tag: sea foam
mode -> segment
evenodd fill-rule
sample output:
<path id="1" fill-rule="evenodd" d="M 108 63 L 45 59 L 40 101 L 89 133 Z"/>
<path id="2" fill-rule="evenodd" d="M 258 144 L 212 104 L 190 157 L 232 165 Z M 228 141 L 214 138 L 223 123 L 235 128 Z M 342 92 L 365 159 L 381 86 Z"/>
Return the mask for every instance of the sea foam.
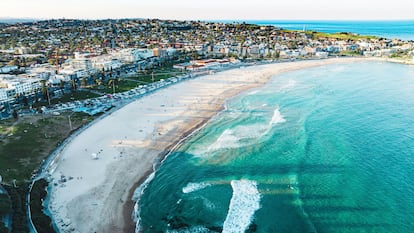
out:
<path id="1" fill-rule="evenodd" d="M 273 125 L 278 123 L 282 123 L 286 122 L 286 118 L 285 120 L 284 118 L 277 107 L 274 111 L 273 115 L 270 122 L 269 121 L 269 125 Z"/>
<path id="2" fill-rule="evenodd" d="M 210 153 L 222 149 L 226 149 L 237 148 L 249 145 L 256 142 L 247 140 L 250 139 L 257 139 L 261 137 L 266 130 L 267 129 L 260 124 L 254 124 L 252 125 L 242 126 L 238 126 L 232 129 L 227 129 L 217 138 L 215 142 L 210 145 L 204 153 Z"/>
<path id="3" fill-rule="evenodd" d="M 184 188 L 183 186 L 182 192 L 185 193 L 189 193 L 197 191 L 205 188 L 211 186 L 211 184 L 206 182 L 203 182 L 199 183 L 188 183 Z"/>
<path id="4" fill-rule="evenodd" d="M 167 233 L 213 233 L 213 231 L 212 231 L 207 228 L 203 226 L 195 226 L 190 228 L 181 230 L 168 230 Z"/>
<path id="5" fill-rule="evenodd" d="M 294 80 L 289 80 L 287 84 L 281 86 L 279 89 L 280 92 L 284 92 L 289 90 L 296 86 L 296 83 L 298 83 Z"/>
<path id="6" fill-rule="evenodd" d="M 133 200 L 135 201 L 134 210 L 132 214 L 132 219 L 133 217 L 134 222 L 136 222 L 135 228 L 135 232 L 140 232 L 141 224 L 140 212 L 139 205 L 139 201 L 144 191 L 150 182 L 154 179 L 155 175 L 154 171 L 153 173 L 151 173 L 149 177 L 147 177 L 146 181 L 137 188 L 134 192 L 132 199 Z"/>
<path id="7" fill-rule="evenodd" d="M 261 197 L 258 191 L 256 182 L 247 180 L 232 180 L 231 185 L 233 190 L 233 194 L 230 203 L 229 210 L 227 216 L 223 225 L 223 233 L 243 233 L 248 228 L 252 221 L 255 213 L 260 207 L 260 201 Z"/>
<path id="8" fill-rule="evenodd" d="M 238 142 L 240 138 L 235 135 L 232 129 L 226 129 L 217 139 L 214 143 L 209 146 L 208 151 L 212 151 L 224 148 L 235 148 L 239 147 Z"/>
<path id="9" fill-rule="evenodd" d="M 208 153 L 222 149 L 226 149 L 237 148 L 250 145 L 250 144 L 257 143 L 257 141 L 247 139 L 259 139 L 269 132 L 275 124 L 282 123 L 286 122 L 286 120 L 280 112 L 278 106 L 274 111 L 271 119 L 267 125 L 262 123 L 261 124 L 257 124 L 238 126 L 234 128 L 224 130 L 222 134 L 210 145 L 208 147 L 202 154 Z"/>

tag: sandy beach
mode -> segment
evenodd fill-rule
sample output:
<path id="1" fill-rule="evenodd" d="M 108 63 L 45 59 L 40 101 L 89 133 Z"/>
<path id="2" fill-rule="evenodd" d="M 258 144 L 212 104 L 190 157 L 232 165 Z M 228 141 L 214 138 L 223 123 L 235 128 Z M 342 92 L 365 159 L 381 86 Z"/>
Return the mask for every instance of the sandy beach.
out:
<path id="1" fill-rule="evenodd" d="M 176 84 L 139 99 L 110 114 L 106 117 L 98 121 L 82 132 L 63 148 L 57 160 L 50 168 L 50 174 L 53 179 L 50 203 L 49 207 L 61 232 L 134 232 L 135 225 L 131 218 L 134 203 L 131 200 L 132 193 L 139 184 L 143 182 L 148 175 L 153 172 L 153 165 L 161 160 L 168 151 L 181 139 L 204 124 L 222 109 L 226 100 L 246 90 L 262 86 L 274 75 L 289 71 L 335 63 L 359 62 L 367 59 L 361 58 L 342 58 L 336 59 L 279 63 L 235 69 L 201 77 Z"/>

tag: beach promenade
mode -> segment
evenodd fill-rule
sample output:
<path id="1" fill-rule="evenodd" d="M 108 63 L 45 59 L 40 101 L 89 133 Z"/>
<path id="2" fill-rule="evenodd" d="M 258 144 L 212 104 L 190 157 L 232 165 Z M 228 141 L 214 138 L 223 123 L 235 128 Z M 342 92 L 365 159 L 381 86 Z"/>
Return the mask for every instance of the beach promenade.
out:
<path id="1" fill-rule="evenodd" d="M 56 223 L 62 232 L 134 232 L 136 226 L 131 217 L 134 205 L 131 198 L 134 191 L 153 171 L 154 164 L 158 164 L 169 150 L 184 137 L 207 122 L 222 109 L 226 100 L 246 90 L 262 86 L 274 75 L 289 71 L 335 63 L 359 62 L 367 59 L 361 58 L 341 58 L 333 59 L 281 63 L 255 66 L 230 70 L 185 81 L 157 91 L 141 98 L 110 114 L 104 118 L 96 122 L 77 136 L 63 148 L 57 160 L 48 170 L 52 178 L 52 189 L 49 208 L 53 215 Z"/>

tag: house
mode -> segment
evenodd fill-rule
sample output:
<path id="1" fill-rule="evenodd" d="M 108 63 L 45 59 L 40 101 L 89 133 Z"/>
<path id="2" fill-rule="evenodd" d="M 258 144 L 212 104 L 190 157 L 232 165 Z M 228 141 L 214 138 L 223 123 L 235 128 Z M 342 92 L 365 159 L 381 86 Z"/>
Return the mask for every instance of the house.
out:
<path id="1" fill-rule="evenodd" d="M 36 78 L 23 78 L 22 76 L 8 75 L 0 75 L 0 86 L 3 90 L 2 97 L 12 98 L 16 95 L 26 95 L 34 92 L 40 89 L 40 79 Z M 6 94 L 6 96 L 4 93 L 4 89 Z"/>
<path id="2" fill-rule="evenodd" d="M 0 87 L 0 102 L 5 101 L 9 99 L 8 96 L 8 90 L 5 88 Z"/>
<path id="3" fill-rule="evenodd" d="M 315 57 L 322 58 L 328 58 L 328 52 L 316 52 L 315 55 Z"/>
<path id="4" fill-rule="evenodd" d="M 0 73 L 2 74 L 6 74 L 18 69 L 18 66 L 3 66 L 5 67 L 0 67 Z"/>

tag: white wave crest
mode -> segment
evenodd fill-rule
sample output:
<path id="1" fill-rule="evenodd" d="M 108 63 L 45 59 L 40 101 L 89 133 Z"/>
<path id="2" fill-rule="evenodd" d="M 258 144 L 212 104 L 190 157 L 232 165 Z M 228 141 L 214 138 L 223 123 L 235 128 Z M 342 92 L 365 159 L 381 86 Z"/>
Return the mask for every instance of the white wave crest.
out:
<path id="1" fill-rule="evenodd" d="M 233 190 L 233 194 L 231 199 L 228 213 L 225 221 L 223 225 L 223 233 L 243 233 L 248 228 L 252 221 L 253 217 L 255 213 L 260 207 L 260 201 L 261 197 L 258 191 L 256 182 L 247 180 L 232 180 L 231 185 Z"/>
<path id="2" fill-rule="evenodd" d="M 226 129 L 217 139 L 214 143 L 209 146 L 207 150 L 208 152 L 213 151 L 224 148 L 235 148 L 239 147 L 238 142 L 240 138 L 234 134 L 234 131 L 230 129 Z"/>
<path id="3" fill-rule="evenodd" d="M 248 95 L 254 95 L 258 93 L 258 90 L 256 90 L 249 92 Z"/>
<path id="4" fill-rule="evenodd" d="M 199 183 L 189 183 L 184 187 L 182 188 L 182 192 L 185 193 L 189 193 L 197 191 L 205 188 L 211 186 L 211 184 L 206 182 L 203 182 Z"/>
<path id="5" fill-rule="evenodd" d="M 255 125 L 238 126 L 233 129 L 227 129 L 219 136 L 215 142 L 210 145 L 207 149 L 207 153 L 221 149 L 230 148 L 237 148 L 248 145 L 255 142 L 248 142 L 247 139 L 252 139 L 259 138 L 265 133 L 266 129 L 263 125 L 257 124 L 253 124 Z"/>
<path id="6" fill-rule="evenodd" d="M 283 85 L 279 88 L 279 91 L 284 92 L 282 91 L 287 91 L 291 89 L 296 86 L 296 83 L 298 83 L 294 80 L 289 80 L 287 84 Z"/>
<path id="7" fill-rule="evenodd" d="M 201 157 L 208 158 L 213 155 L 215 155 L 212 153 L 223 149 L 232 149 L 244 147 L 259 143 L 258 141 L 264 136 L 270 132 L 274 125 L 286 122 L 286 120 L 280 112 L 278 106 L 273 112 L 272 117 L 268 123 L 264 122 L 257 123 L 248 125 L 239 125 L 233 128 L 224 130 L 211 144 L 202 145 L 192 152 L 196 156 Z"/>
<path id="8" fill-rule="evenodd" d="M 140 211 L 139 206 L 138 204 L 143 193 L 150 182 L 154 179 L 155 175 L 155 173 L 153 172 L 147 177 L 146 181 L 142 184 L 135 190 L 133 195 L 132 200 L 135 201 L 134 210 L 132 214 L 133 221 L 136 222 L 135 228 L 135 232 L 140 232 L 141 224 Z"/>
<path id="9" fill-rule="evenodd" d="M 280 112 L 278 107 L 274 111 L 271 121 L 270 120 L 269 125 L 273 125 L 278 123 L 282 123 L 286 122 L 286 118 L 285 120 L 284 118 Z"/>
<path id="10" fill-rule="evenodd" d="M 180 230 L 168 230 L 167 233 L 210 233 L 214 232 L 212 231 L 207 228 L 203 226 L 195 226 L 188 229 Z"/>

